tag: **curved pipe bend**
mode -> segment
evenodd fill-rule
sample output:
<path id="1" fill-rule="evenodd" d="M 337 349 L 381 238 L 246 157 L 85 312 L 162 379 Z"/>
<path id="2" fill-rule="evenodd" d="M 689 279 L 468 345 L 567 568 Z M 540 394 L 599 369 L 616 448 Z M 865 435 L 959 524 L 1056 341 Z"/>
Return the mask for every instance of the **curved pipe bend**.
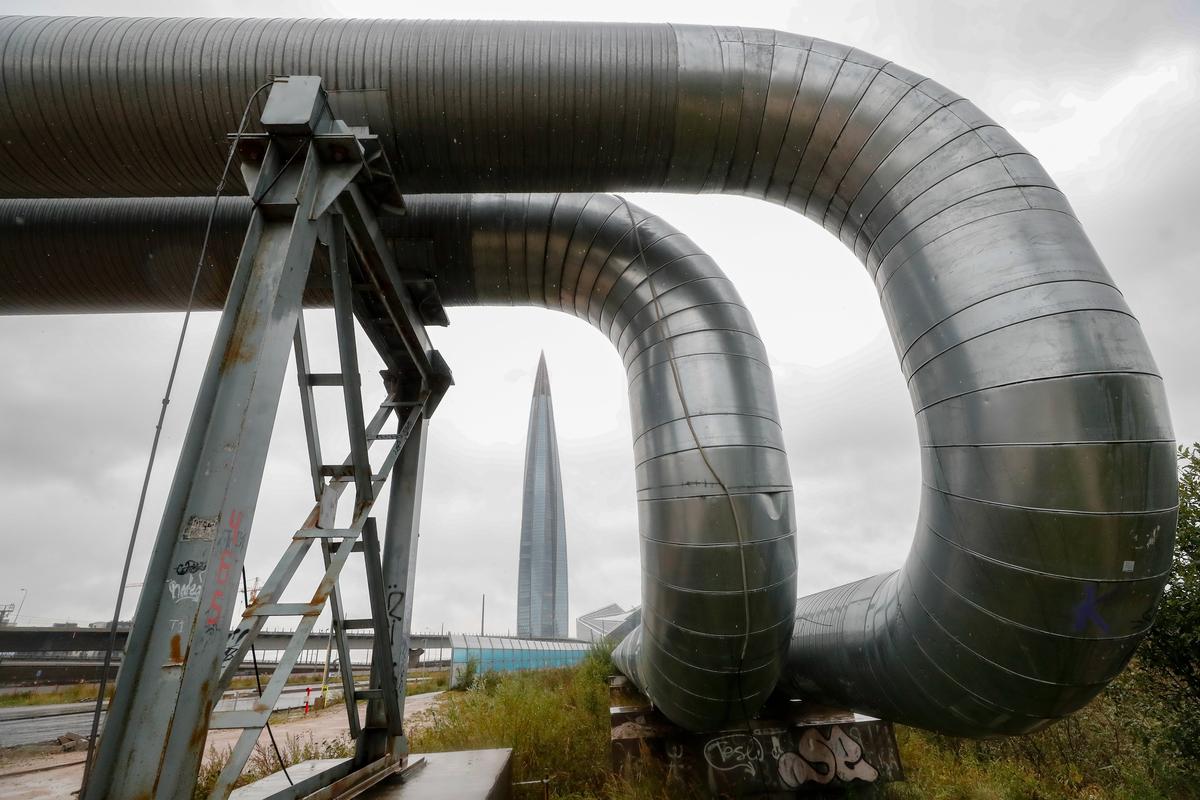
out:
<path id="1" fill-rule="evenodd" d="M 1174 448 L 1161 381 L 1138 325 L 1060 192 L 1036 160 L 979 109 L 933 81 L 856 49 L 797 35 L 750 29 L 652 25 L 226 20 L 91 20 L 12 18 L 0 21 L 0 118 L 14 129 L 0 141 L 0 196 L 207 194 L 215 181 L 224 139 L 251 88 L 268 72 L 322 74 L 339 115 L 383 134 L 405 192 L 623 189 L 726 192 L 760 197 L 802 212 L 845 242 L 875 281 L 914 404 L 922 452 L 921 509 L 913 548 L 902 570 L 799 600 L 789 683 L 803 694 L 934 730 L 969 735 L 1028 732 L 1083 705 L 1124 666 L 1150 622 L 1170 563 L 1176 504 Z M 167 129 L 146 127 L 148 108 Z M 139 160 L 122 156 L 136 141 Z"/>
<path id="2" fill-rule="evenodd" d="M 796 586 L 795 519 L 792 490 L 768 358 L 748 310 L 717 264 L 688 238 L 653 215 L 609 195 L 420 195 L 408 199 L 408 214 L 380 221 L 408 269 L 420 269 L 434 279 L 447 304 L 529 305 L 564 311 L 591 323 L 613 343 L 627 368 L 643 565 L 641 627 L 616 658 L 670 719 L 700 731 L 745 719 L 763 703 L 779 681 L 788 648 Z M 46 311 L 179 309 L 187 303 L 194 252 L 188 234 L 202 233 L 209 202 L 184 198 L 167 201 L 121 200 L 0 201 L 0 244 L 8 255 L 0 264 L 0 278 Z M 226 198 L 219 207 L 210 244 L 211 264 L 198 291 L 196 307 L 214 309 L 222 305 L 251 204 L 244 198 Z M 307 300 L 327 306 L 329 294 L 316 282 Z M 42 267 L 33 271 L 10 269 L 28 256 Z M 80 295 L 97 298 L 83 307 L 70 305 Z M 157 231 L 150 241 L 140 241 L 147 223 Z M 67 276 L 71 264 L 87 265 L 87 271 Z"/>
<path id="3" fill-rule="evenodd" d="M 642 624 L 616 652 L 617 662 L 669 718 L 688 729 L 705 730 L 748 718 L 767 698 L 779 681 L 792 627 L 796 580 L 795 519 L 792 489 L 768 357 L 749 313 L 735 289 L 712 259 L 683 234 L 637 207 L 609 195 L 482 195 L 412 197 L 407 215 L 389 220 L 388 234 L 403 242 L 417 233 L 431 242 L 430 271 L 448 303 L 532 305 L 564 311 L 592 324 L 615 345 L 628 374 L 642 562 Z"/>

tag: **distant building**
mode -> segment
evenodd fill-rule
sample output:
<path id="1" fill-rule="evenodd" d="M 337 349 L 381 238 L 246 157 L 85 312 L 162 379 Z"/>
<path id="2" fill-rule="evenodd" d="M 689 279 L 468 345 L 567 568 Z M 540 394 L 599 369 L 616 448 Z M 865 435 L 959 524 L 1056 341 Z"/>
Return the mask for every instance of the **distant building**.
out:
<path id="1" fill-rule="evenodd" d="M 460 684 L 471 663 L 476 673 L 534 670 L 573 666 L 583 660 L 591 648 L 589 643 L 570 640 L 554 640 L 450 634 L 451 651 L 450 684 L 454 686 Z"/>
<path id="2" fill-rule="evenodd" d="M 611 604 L 578 617 L 576 621 L 576 638 L 583 641 L 596 642 L 611 639 L 615 645 L 635 627 L 640 620 L 640 607 L 635 607 L 627 611 L 617 604 Z"/>
<path id="3" fill-rule="evenodd" d="M 544 353 L 539 360 L 531 404 L 527 435 L 519 563 L 517 635 L 526 638 L 567 638 L 568 632 L 567 557 L 561 476 L 551 395 Z"/>

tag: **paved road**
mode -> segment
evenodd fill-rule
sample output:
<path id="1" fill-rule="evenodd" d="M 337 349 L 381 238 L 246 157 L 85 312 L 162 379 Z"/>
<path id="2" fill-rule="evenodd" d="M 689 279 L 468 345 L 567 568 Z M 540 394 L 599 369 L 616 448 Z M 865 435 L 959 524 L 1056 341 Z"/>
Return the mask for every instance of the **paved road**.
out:
<path id="1" fill-rule="evenodd" d="M 90 732 L 94 703 L 71 703 L 0 708 L 0 748 L 51 741 L 70 731 L 85 736 Z M 276 710 L 304 707 L 307 689 L 312 689 L 311 701 L 319 696 L 320 684 L 288 686 L 276 705 Z M 255 692 L 251 690 L 237 690 L 226 694 L 217 706 L 217 710 L 233 710 L 239 708 L 248 708 Z M 102 711 L 101 728 L 104 716 Z"/>

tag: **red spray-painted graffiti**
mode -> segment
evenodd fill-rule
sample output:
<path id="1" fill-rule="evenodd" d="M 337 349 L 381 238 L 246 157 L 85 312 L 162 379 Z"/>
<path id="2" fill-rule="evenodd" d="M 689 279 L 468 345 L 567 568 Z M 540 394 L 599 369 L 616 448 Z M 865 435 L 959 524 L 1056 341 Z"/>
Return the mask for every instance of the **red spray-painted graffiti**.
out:
<path id="1" fill-rule="evenodd" d="M 231 511 L 229 517 L 229 530 L 219 557 L 218 566 L 215 577 L 215 587 L 207 611 L 205 622 L 210 628 L 215 628 L 220 624 L 224 606 L 225 591 L 233 565 L 235 553 L 233 548 L 239 548 L 241 544 L 240 539 L 240 529 L 243 519 L 242 513 L 238 511 Z"/>

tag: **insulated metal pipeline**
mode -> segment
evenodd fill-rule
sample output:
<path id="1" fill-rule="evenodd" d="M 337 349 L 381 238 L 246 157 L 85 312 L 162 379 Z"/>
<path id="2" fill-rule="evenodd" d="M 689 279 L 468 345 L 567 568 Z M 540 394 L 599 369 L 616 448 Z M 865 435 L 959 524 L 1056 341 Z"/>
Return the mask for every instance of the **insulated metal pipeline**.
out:
<path id="1" fill-rule="evenodd" d="M 796 593 L 795 513 L 791 486 L 768 357 L 747 308 L 719 267 L 688 238 L 653 215 L 610 195 L 480 195 L 412 196 L 406 216 L 382 218 L 383 229 L 407 269 L 433 278 L 446 304 L 530 305 L 565 311 L 593 324 L 617 347 L 628 375 L 643 567 L 641 628 L 617 654 L 620 665 L 673 721 L 697 731 L 744 719 L 755 711 L 776 687 L 786 658 Z M 212 201 L 184 198 L 168 200 L 0 200 L 0 285 L 9 285 L 3 311 L 174 310 L 186 305 L 196 250 L 188 247 L 202 230 Z M 196 308 L 221 308 L 251 206 L 246 198 L 225 198 L 219 206 Z M 309 292 L 310 303 L 329 304 L 319 279 Z"/>
<path id="2" fill-rule="evenodd" d="M 842 240 L 873 276 L 913 401 L 922 451 L 921 509 L 913 549 L 901 570 L 799 600 L 787 683 L 805 695 L 943 732 L 973 735 L 1028 732 L 1083 705 L 1123 667 L 1149 625 L 1170 563 L 1176 508 L 1174 445 L 1160 378 L 1137 323 L 1060 192 L 1036 160 L 980 110 L 935 82 L 859 50 L 802 36 L 761 30 L 683 26 L 519 23 L 12 18 L 0 20 L 0 197 L 207 194 L 214 184 L 225 140 L 249 91 L 269 73 L 322 74 L 337 115 L 381 133 L 405 192 L 640 190 L 737 193 L 778 202 L 805 214 Z M 85 304 L 94 296 L 82 283 L 63 290 Z"/>

